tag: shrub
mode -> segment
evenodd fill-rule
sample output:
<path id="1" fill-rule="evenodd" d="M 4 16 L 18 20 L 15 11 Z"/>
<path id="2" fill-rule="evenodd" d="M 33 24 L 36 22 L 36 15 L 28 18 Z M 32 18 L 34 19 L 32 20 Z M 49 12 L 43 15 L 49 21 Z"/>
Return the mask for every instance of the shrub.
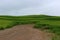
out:
<path id="1" fill-rule="evenodd" d="M 4 30 L 5 28 L 0 26 L 0 30 Z"/>
<path id="2" fill-rule="evenodd" d="M 40 28 L 47 29 L 51 28 L 49 24 L 44 24 L 39 23 L 35 24 L 34 28 Z"/>
<path id="3" fill-rule="evenodd" d="M 7 25 L 6 29 L 7 28 L 10 28 L 14 26 L 19 24 L 19 22 L 14 22 L 16 21 L 12 22 L 11 24 Z"/>

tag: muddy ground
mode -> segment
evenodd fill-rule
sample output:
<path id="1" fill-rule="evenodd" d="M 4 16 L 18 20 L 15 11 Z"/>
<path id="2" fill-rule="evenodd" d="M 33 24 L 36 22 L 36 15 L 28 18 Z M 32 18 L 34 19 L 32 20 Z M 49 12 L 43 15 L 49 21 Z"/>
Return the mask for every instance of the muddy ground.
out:
<path id="1" fill-rule="evenodd" d="M 51 40 L 52 34 L 51 33 L 47 33 L 34 28 L 33 29 L 34 24 L 28 24 L 24 25 L 19 25 L 15 26 L 12 28 L 4 30 L 0 30 L 0 40 Z"/>

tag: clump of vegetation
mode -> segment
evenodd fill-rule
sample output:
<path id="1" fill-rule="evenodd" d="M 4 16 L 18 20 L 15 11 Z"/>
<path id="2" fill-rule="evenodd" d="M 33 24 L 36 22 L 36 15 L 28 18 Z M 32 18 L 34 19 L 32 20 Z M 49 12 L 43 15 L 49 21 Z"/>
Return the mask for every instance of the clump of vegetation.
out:
<path id="1" fill-rule="evenodd" d="M 59 33 L 60 29 L 60 26 L 47 24 L 38 23 L 36 24 L 35 24 L 34 28 L 36 28 L 46 30 L 51 30 L 49 31 L 57 34 L 60 35 L 60 31 Z"/>
<path id="2" fill-rule="evenodd" d="M 4 30 L 5 28 L 0 26 L 0 30 Z"/>
<path id="3" fill-rule="evenodd" d="M 49 24 L 44 24 L 39 23 L 35 24 L 34 28 L 35 28 L 42 29 L 40 28 L 45 29 L 49 29 L 50 24 L 49 26 Z"/>

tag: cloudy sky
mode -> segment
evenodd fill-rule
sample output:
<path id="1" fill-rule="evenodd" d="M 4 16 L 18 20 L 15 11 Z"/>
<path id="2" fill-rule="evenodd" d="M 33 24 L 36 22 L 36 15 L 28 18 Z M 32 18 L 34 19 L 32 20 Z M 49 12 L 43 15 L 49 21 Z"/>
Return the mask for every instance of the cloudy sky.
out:
<path id="1" fill-rule="evenodd" d="M 55 15 L 58 16 L 56 15 L 60 16 L 60 0 L 0 0 L 0 15 L 25 15 L 38 14 L 44 14 L 51 15 Z"/>

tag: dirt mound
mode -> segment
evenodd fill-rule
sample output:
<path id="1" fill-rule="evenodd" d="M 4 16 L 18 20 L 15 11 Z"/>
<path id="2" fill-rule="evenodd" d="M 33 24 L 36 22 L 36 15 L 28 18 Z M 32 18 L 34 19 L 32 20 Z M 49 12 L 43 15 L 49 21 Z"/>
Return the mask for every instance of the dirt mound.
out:
<path id="1" fill-rule="evenodd" d="M 37 29 L 31 28 L 35 25 L 29 24 L 25 25 L 18 25 L 14 27 L 9 29 L 3 30 L 0 31 L 0 40 L 52 40 L 50 39 L 52 36 L 52 34 L 43 32 Z"/>

